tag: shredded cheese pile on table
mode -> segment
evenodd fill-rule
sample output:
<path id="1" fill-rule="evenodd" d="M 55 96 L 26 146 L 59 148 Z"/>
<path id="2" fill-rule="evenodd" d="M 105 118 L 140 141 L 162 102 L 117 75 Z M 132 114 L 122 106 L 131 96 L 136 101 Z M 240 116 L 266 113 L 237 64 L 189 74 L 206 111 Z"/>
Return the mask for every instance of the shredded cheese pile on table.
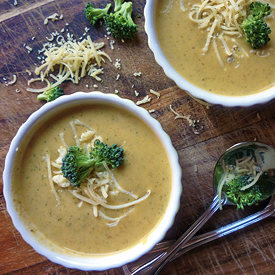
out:
<path id="1" fill-rule="evenodd" d="M 120 220 L 130 214 L 134 208 L 134 206 L 147 198 L 151 193 L 150 189 L 140 198 L 131 192 L 124 189 L 120 186 L 113 174 L 106 164 L 104 164 L 105 171 L 101 172 L 95 172 L 82 181 L 81 185 L 78 187 L 72 187 L 69 181 L 65 178 L 64 178 L 61 170 L 62 160 L 68 151 L 68 146 L 65 141 L 63 133 L 60 133 L 61 142 L 62 144 L 58 150 L 59 156 L 55 161 L 51 160 L 49 155 L 46 155 L 45 158 L 47 165 L 49 182 L 51 190 L 55 196 L 58 204 L 62 203 L 59 197 L 57 189 L 60 191 L 65 190 L 69 191 L 71 194 L 79 200 L 78 206 L 81 207 L 83 203 L 87 203 L 91 205 L 94 216 L 96 217 L 100 216 L 106 220 L 109 227 L 116 226 Z M 96 140 L 102 141 L 102 139 L 95 130 L 88 125 L 76 119 L 75 121 L 71 121 L 70 125 L 74 134 L 75 142 L 78 147 L 84 148 L 87 155 L 91 152 Z M 128 202 L 123 204 L 111 205 L 108 202 L 109 196 L 113 196 L 114 200 L 119 193 L 123 193 L 125 196 L 129 196 Z M 102 209 L 116 210 L 125 209 L 125 212 L 115 217 L 107 216 Z M 88 129 L 78 137 L 76 126 L 82 126 Z"/>
<path id="2" fill-rule="evenodd" d="M 104 46 L 104 42 L 94 43 L 89 36 L 85 39 L 79 42 L 70 40 L 66 41 L 64 39 L 62 35 L 57 46 L 51 46 L 43 52 L 45 57 L 43 64 L 35 69 L 35 73 L 41 77 L 32 79 L 27 83 L 29 84 L 35 81 L 46 81 L 48 84 L 46 88 L 40 89 L 36 89 L 28 88 L 27 90 L 31 92 L 42 92 L 51 86 L 47 78 L 48 76 L 52 77 L 55 81 L 51 88 L 61 84 L 66 80 L 70 80 L 74 83 L 78 84 L 80 79 L 84 77 L 87 73 L 98 81 L 102 81 L 99 76 L 102 72 L 101 63 L 105 62 L 104 57 L 106 57 L 112 63 L 110 56 L 100 49 Z M 55 76 L 52 72 L 58 68 L 58 72 Z"/>

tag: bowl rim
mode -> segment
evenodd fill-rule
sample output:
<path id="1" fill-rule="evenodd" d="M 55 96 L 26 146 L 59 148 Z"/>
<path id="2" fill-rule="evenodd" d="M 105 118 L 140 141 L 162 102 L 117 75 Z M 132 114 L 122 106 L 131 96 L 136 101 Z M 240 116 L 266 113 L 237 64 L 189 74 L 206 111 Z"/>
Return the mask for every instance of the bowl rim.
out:
<path id="1" fill-rule="evenodd" d="M 257 104 L 262 104 L 267 102 L 275 98 L 275 86 L 269 88 L 261 92 L 255 94 L 244 96 L 235 96 L 237 97 L 220 95 L 208 92 L 194 85 L 188 81 L 183 78 L 172 66 L 165 56 L 163 52 L 159 43 L 157 35 L 155 29 L 155 11 L 157 0 L 147 0 L 145 6 L 144 11 L 145 23 L 144 27 L 148 37 L 148 46 L 152 51 L 154 55 L 155 60 L 162 68 L 167 76 L 174 81 L 179 88 L 185 91 L 195 98 L 206 102 L 215 105 L 221 105 L 227 107 L 246 107 L 251 106 Z"/>
<path id="2" fill-rule="evenodd" d="M 7 210 L 15 227 L 27 243 L 33 247 L 35 251 L 44 256 L 54 263 L 60 264 L 68 268 L 73 268 L 85 271 L 100 271 L 119 267 L 135 260 L 152 249 L 155 244 L 162 240 L 168 230 L 172 225 L 180 205 L 180 198 L 182 191 L 181 179 L 182 173 L 178 158 L 178 154 L 172 144 L 170 137 L 164 131 L 160 123 L 150 115 L 146 109 L 138 106 L 131 100 L 121 98 L 117 95 L 113 94 L 107 94 L 95 91 L 87 93 L 79 92 L 69 95 L 65 95 L 51 102 L 46 103 L 39 109 L 30 115 L 26 122 L 22 124 L 11 142 L 10 147 L 6 156 L 3 174 L 3 191 Z M 37 123 L 49 115 L 53 114 L 59 108 L 79 104 L 77 103 L 100 102 L 114 105 L 125 109 L 142 119 L 155 133 L 162 143 L 168 156 L 172 172 L 172 189 L 171 196 L 167 210 L 164 216 L 160 222 L 146 238 L 146 242 L 142 241 L 133 247 L 116 254 L 100 256 L 102 255 L 86 257 L 67 255 L 52 250 L 52 248 L 38 242 L 36 238 L 30 233 L 24 225 L 14 207 L 11 194 L 11 180 L 12 164 L 21 140 L 27 132 L 36 127 Z"/>

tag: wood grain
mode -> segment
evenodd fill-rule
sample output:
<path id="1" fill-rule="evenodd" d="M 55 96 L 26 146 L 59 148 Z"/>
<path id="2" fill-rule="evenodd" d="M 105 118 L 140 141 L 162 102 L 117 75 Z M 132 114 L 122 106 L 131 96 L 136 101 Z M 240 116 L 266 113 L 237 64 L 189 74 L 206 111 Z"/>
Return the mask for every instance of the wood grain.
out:
<path id="1" fill-rule="evenodd" d="M 118 95 L 136 102 L 148 94 L 150 89 L 160 92 L 160 98 L 153 96 L 151 102 L 143 106 L 146 110 L 154 109 L 152 116 L 160 122 L 163 128 L 170 136 L 173 144 L 178 152 L 183 173 L 181 205 L 173 226 L 167 233 L 165 239 L 176 239 L 203 213 L 209 205 L 213 196 L 212 180 L 215 163 L 224 150 L 237 142 L 257 140 L 275 146 L 275 102 L 244 108 L 227 108 L 220 106 L 213 106 L 206 108 L 177 87 L 174 82 L 167 78 L 160 66 L 156 63 L 147 43 L 147 36 L 144 31 L 144 19 L 143 12 L 145 0 L 133 1 L 133 19 L 139 27 L 138 36 L 135 41 L 124 43 L 115 39 L 114 50 L 109 46 L 109 42 L 105 37 L 106 32 L 104 26 L 91 26 L 82 12 L 87 1 L 75 0 L 45 1 L 31 0 L 18 0 L 18 5 L 14 6 L 12 1 L 0 0 L 0 122 L 1 129 L 0 150 L 0 168 L 3 173 L 5 157 L 11 141 L 21 124 L 36 110 L 44 104 L 36 100 L 36 95 L 26 91 L 27 82 L 30 78 L 26 70 L 34 71 L 39 62 L 37 58 L 39 50 L 53 31 L 65 28 L 77 38 L 81 37 L 86 26 L 90 28 L 89 34 L 94 41 L 103 41 L 107 44 L 104 49 L 114 60 L 121 59 L 121 70 L 116 69 L 110 61 L 104 64 L 103 84 L 88 77 L 84 78 L 78 86 L 67 81 L 62 87 L 67 95 L 79 91 L 92 91 L 94 83 L 100 86 L 96 89 L 106 93 L 113 93 L 118 90 Z M 166 266 L 161 274 L 166 275 L 181 274 L 194 275 L 223 274 L 228 275 L 275 274 L 275 225 L 273 217 L 250 227 L 193 250 Z M 78 274 L 119 275 L 124 274 L 120 268 L 101 272 L 85 272 L 68 269 L 53 263 L 35 252 L 22 238 L 14 227 L 6 209 L 2 190 L 4 184 L 0 182 L 0 274 Z M 241 218 L 262 208 L 262 204 L 243 211 L 238 211 L 228 205 L 223 211 L 219 211 L 203 228 L 200 233 L 206 232 Z M 44 18 L 56 12 L 64 15 L 64 19 L 44 25 Z M 185 119 L 176 119 L 170 107 L 180 114 L 185 115 L 198 122 L 194 129 Z M 11 80 L 14 73 L 17 77 L 17 82 L 13 85 L 6 86 L 4 79 Z M 104 5 L 108 2 L 96 0 L 97 5 Z M 28 53 L 24 45 L 32 47 L 33 51 Z M 134 72 L 142 72 L 141 77 L 134 77 Z M 135 90 L 141 94 L 137 97 L 133 94 Z M 120 78 L 116 81 L 116 75 L 120 73 Z M 43 87 L 39 83 L 33 87 Z M 193 170 L 196 164 L 198 171 Z"/>

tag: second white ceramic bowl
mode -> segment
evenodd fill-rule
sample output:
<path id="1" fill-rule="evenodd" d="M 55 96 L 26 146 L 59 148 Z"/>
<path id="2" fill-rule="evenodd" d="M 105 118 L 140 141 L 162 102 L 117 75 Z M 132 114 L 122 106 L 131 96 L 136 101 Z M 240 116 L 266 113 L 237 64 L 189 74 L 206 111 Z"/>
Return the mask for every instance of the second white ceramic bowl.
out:
<path id="1" fill-rule="evenodd" d="M 148 43 L 150 48 L 154 54 L 155 59 L 158 64 L 162 67 L 166 75 L 176 83 L 178 87 L 188 92 L 192 96 L 196 99 L 198 99 L 210 104 L 228 106 L 226 107 L 243 106 L 248 106 L 265 103 L 275 98 L 275 86 L 262 92 L 252 95 L 235 97 L 231 96 L 224 96 L 208 92 L 197 87 L 189 82 L 174 69 L 165 56 L 162 50 L 157 36 L 155 22 L 155 13 L 156 7 L 158 0 L 147 0 L 146 3 L 144 12 L 145 18 L 145 30 L 148 36 Z"/>

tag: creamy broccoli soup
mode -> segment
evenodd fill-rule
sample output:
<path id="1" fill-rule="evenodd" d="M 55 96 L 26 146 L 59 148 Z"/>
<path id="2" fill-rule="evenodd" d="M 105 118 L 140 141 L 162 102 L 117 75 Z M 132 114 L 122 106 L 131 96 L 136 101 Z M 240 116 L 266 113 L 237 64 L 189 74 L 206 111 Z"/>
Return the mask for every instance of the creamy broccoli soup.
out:
<path id="1" fill-rule="evenodd" d="M 145 239 L 150 232 L 161 220 L 167 207 L 170 196 L 172 180 L 171 169 L 168 158 L 161 142 L 152 130 L 143 122 L 131 113 L 118 108 L 102 104 L 84 104 L 78 108 L 74 107 L 57 114 L 48 121 L 39 126 L 34 135 L 25 141 L 25 146 L 19 147 L 15 165 L 13 171 L 12 189 L 15 207 L 21 214 L 26 223 L 30 223 L 29 227 L 32 232 L 37 232 L 58 246 L 73 251 L 92 254 L 101 254 L 117 252 L 130 247 Z M 124 163 L 112 171 L 112 173 L 120 187 L 131 193 L 111 192 L 106 199 L 106 205 L 117 205 L 126 204 L 148 195 L 143 201 L 122 209 L 108 209 L 98 205 L 96 211 L 92 205 L 72 195 L 68 188 L 54 183 L 55 195 L 50 183 L 46 156 L 50 157 L 52 178 L 58 174 L 58 161 L 62 150 L 59 148 L 66 148 L 65 144 L 69 146 L 76 144 L 76 135 L 81 146 L 88 142 L 90 130 L 88 126 L 92 127 L 108 145 L 116 144 L 124 149 Z M 116 217 L 122 217 L 118 222 L 114 222 Z M 75 132 L 72 127 L 72 122 L 82 122 L 74 124 Z M 80 194 L 75 186 L 76 194 Z"/>
<path id="2" fill-rule="evenodd" d="M 275 85 L 275 76 L 274 72 L 275 64 L 274 50 L 275 42 L 275 28 L 274 11 L 271 7 L 271 14 L 265 18 L 265 22 L 269 24 L 271 31 L 270 37 L 271 41 L 267 45 L 257 50 L 252 49 L 250 45 L 245 40 L 243 34 L 240 38 L 239 24 L 236 28 L 229 19 L 236 17 L 239 23 L 243 21 L 243 15 L 248 7 L 249 1 L 238 1 L 240 3 L 245 3 L 243 10 L 238 14 L 233 6 L 231 6 L 232 14 L 225 12 L 217 17 L 217 21 L 213 21 L 215 11 L 218 10 L 218 5 L 224 5 L 218 1 L 182 0 L 159 0 L 157 3 L 155 20 L 158 38 L 162 49 L 169 62 L 181 75 L 194 85 L 213 93 L 231 96 L 243 96 L 257 93 Z M 226 20 L 225 25 L 223 29 L 219 26 L 219 20 Z M 229 7 L 231 2 L 237 2 L 237 1 L 225 1 Z M 274 6 L 275 0 L 268 1 L 268 2 Z M 214 7 L 206 9 L 206 5 Z M 209 35 L 209 43 L 207 46 L 207 38 Z M 241 9 L 238 5 L 237 10 Z"/>

